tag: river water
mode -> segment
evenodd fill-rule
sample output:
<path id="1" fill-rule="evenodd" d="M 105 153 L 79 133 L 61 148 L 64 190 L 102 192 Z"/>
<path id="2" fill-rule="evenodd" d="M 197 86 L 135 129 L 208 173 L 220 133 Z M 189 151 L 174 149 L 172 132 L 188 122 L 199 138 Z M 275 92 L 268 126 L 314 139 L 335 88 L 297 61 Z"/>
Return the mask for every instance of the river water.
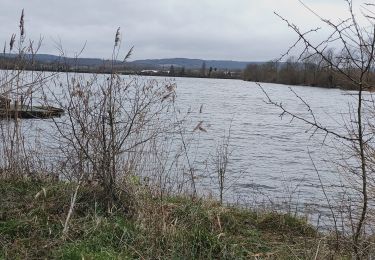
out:
<path id="1" fill-rule="evenodd" d="M 267 103 L 267 98 L 261 87 L 254 83 L 236 80 L 181 78 L 176 78 L 178 106 L 189 113 L 196 123 L 203 121 L 202 125 L 207 132 L 200 131 L 198 135 L 199 142 L 191 151 L 191 156 L 195 158 L 195 164 L 201 165 L 197 173 L 199 182 L 205 191 L 217 190 L 216 178 L 208 178 L 204 170 L 214 154 L 216 144 L 230 128 L 230 152 L 227 174 L 229 188 L 223 196 L 229 201 L 244 204 L 253 202 L 259 206 L 259 202 L 294 205 L 314 205 L 318 207 L 326 202 L 319 176 L 328 195 L 334 197 L 340 193 L 345 182 L 340 169 L 337 165 L 341 151 L 340 146 L 336 146 L 337 140 L 319 131 L 315 132 L 308 124 L 285 115 L 281 117 L 281 109 Z M 329 129 L 345 134 L 345 128 L 343 122 L 348 119 L 349 104 L 356 104 L 354 93 L 336 89 L 330 89 L 262 83 L 261 86 L 273 101 L 280 102 L 291 112 L 310 120 L 314 120 L 307 106 L 300 98 L 304 99 L 312 111 L 316 120 Z"/>
<path id="2" fill-rule="evenodd" d="M 231 203 L 239 203 L 243 205 L 276 205 L 281 206 L 309 208 L 312 212 L 323 209 L 327 201 L 323 193 L 322 183 L 328 196 L 333 199 L 339 196 L 346 181 L 338 164 L 342 150 L 339 141 L 320 131 L 315 132 L 308 124 L 286 115 L 281 116 L 281 109 L 267 103 L 266 92 L 274 102 L 281 102 L 283 106 L 294 114 L 310 120 L 315 120 L 328 129 L 345 135 L 344 121 L 349 122 L 349 106 L 356 103 L 354 93 L 337 89 L 330 89 L 262 83 L 260 88 L 256 83 L 238 80 L 216 79 L 183 78 L 167 79 L 159 77 L 144 77 L 140 80 L 156 79 L 161 82 L 170 81 L 176 84 L 176 106 L 182 118 L 185 114 L 189 119 L 188 127 L 192 130 L 200 121 L 204 131 L 191 131 L 193 136 L 187 152 L 193 166 L 198 188 L 202 194 L 218 196 L 217 180 L 213 166 L 217 144 L 222 138 L 224 134 L 228 135 L 230 129 L 229 149 L 230 153 L 226 176 L 224 200 Z M 35 142 L 43 149 L 42 139 L 49 143 L 54 141 L 42 138 L 48 136 L 39 131 L 34 136 Z M 25 127 L 31 132 L 34 126 L 48 128 L 52 125 L 38 120 Z M 313 110 L 313 116 L 309 109 Z"/>

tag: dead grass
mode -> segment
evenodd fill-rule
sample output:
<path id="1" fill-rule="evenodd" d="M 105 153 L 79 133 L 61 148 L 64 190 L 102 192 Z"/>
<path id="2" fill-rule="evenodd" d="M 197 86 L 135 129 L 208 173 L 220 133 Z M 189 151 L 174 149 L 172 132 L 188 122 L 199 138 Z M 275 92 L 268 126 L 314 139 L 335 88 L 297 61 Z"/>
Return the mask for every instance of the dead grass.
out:
<path id="1" fill-rule="evenodd" d="M 82 188 L 77 199 L 76 209 L 71 221 L 71 226 L 67 237 L 62 236 L 64 220 L 69 209 L 70 197 L 73 185 L 60 182 L 52 183 L 21 181 L 4 181 L 0 182 L 0 205 L 0 258 L 11 259 L 35 259 L 48 258 L 71 259 L 127 259 L 131 258 L 146 259 L 312 259 L 322 259 L 336 255 L 328 244 L 329 239 L 315 232 L 314 228 L 301 219 L 273 212 L 263 213 L 229 207 L 221 207 L 219 202 L 181 197 L 169 197 L 161 201 L 144 191 L 126 211 L 122 210 L 109 212 L 99 189 L 88 187 Z M 345 257 L 345 251 L 341 251 L 341 257 Z M 123 196 L 123 202 L 130 205 Z"/>

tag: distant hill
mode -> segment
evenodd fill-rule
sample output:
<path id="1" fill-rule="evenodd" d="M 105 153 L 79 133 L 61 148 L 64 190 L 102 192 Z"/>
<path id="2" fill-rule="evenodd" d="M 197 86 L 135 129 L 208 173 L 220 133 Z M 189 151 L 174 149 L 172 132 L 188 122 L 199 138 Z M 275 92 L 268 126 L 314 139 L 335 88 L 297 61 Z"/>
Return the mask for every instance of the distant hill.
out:
<path id="1" fill-rule="evenodd" d="M 166 59 L 152 59 L 136 60 L 125 63 L 130 67 L 137 68 L 147 68 L 158 69 L 162 68 L 169 69 L 170 66 L 179 67 L 183 67 L 187 69 L 200 69 L 205 62 L 207 70 L 209 67 L 216 68 L 220 70 L 241 70 L 245 69 L 248 64 L 261 64 L 265 62 L 246 62 L 242 61 L 222 60 L 206 60 L 200 59 L 178 58 L 170 58 Z M 111 61 L 97 58 L 63 58 L 59 56 L 46 54 L 36 54 L 34 57 L 35 60 L 44 63 L 64 63 L 70 65 L 98 67 L 104 64 L 107 64 Z M 13 58 L 17 56 L 14 54 L 0 54 L 0 58 L 5 56 L 7 58 Z M 116 61 L 115 64 L 121 64 L 121 61 Z M 31 54 L 26 56 L 31 58 Z"/>
<path id="2" fill-rule="evenodd" d="M 108 60 L 101 59 L 97 58 L 78 58 L 60 57 L 52 55 L 41 54 L 40 56 L 39 53 L 36 57 L 37 60 L 43 62 L 61 62 L 66 63 L 70 65 L 89 66 L 94 66 L 94 67 L 103 65 L 103 64 L 108 62 Z M 116 62 L 119 63 L 119 61 Z"/>
<path id="3" fill-rule="evenodd" d="M 105 63 L 109 61 L 107 60 L 96 58 L 79 58 L 63 57 L 54 55 L 46 54 L 38 54 L 34 55 L 34 57 L 30 54 L 26 54 L 26 57 L 30 59 L 33 57 L 35 61 L 37 61 L 43 63 L 62 63 L 70 65 L 87 66 L 94 66 L 94 67 L 103 65 Z M 17 55 L 15 54 L 1 54 L 0 52 L 0 57 L 13 58 L 17 57 Z M 116 61 L 116 63 L 120 63 L 120 61 Z"/>

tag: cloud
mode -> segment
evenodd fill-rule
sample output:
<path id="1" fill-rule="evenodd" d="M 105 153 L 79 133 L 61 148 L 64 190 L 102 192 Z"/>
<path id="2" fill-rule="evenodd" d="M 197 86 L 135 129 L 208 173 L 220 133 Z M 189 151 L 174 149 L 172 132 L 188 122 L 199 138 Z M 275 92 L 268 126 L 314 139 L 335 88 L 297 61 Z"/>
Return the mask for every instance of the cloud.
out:
<path id="1" fill-rule="evenodd" d="M 276 11 L 305 29 L 320 25 L 319 19 L 313 15 L 296 0 L 285 0 L 281 1 L 267 0 L 262 1 L 250 0 L 238 0 L 234 1 L 222 0 L 157 0 L 153 1 L 145 0 L 132 1 L 128 0 L 80 0 L 72 1 L 50 0 L 48 2 L 40 0 L 27 1 L 15 0 L 2 0 L 2 7 L 0 13 L 0 23 L 8 25 L 0 27 L 0 42 L 8 41 L 10 35 L 18 29 L 18 21 L 22 8 L 25 8 L 27 36 L 36 39 L 41 35 L 45 38 L 41 52 L 48 53 L 56 53 L 56 42 L 61 42 L 68 55 L 75 55 L 87 41 L 83 56 L 109 58 L 111 53 L 115 32 L 119 25 L 121 28 L 124 50 L 135 44 L 135 51 L 133 59 L 144 58 L 183 57 L 214 59 L 258 60 L 268 60 L 276 57 L 286 50 L 289 45 L 295 40 L 295 36 L 280 19 L 272 13 Z M 322 15 L 331 19 L 338 19 L 345 16 L 346 8 L 341 0 L 306 0 L 305 3 Z"/>

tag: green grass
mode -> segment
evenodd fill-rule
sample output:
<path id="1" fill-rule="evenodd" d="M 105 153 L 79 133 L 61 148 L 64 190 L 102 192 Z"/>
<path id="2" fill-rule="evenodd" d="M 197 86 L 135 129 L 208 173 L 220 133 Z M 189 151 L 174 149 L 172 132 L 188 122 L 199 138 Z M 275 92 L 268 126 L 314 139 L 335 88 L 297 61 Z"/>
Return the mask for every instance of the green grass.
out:
<path id="1" fill-rule="evenodd" d="M 136 259 L 253 259 L 257 256 L 278 259 L 308 259 L 315 255 L 318 243 L 321 239 L 312 226 L 308 225 L 305 220 L 274 212 L 262 213 L 231 207 L 222 207 L 216 202 L 204 200 L 193 200 L 182 197 L 168 197 L 162 201 L 146 195 L 139 196 L 127 212 L 119 211 L 109 214 L 100 189 L 88 187 L 80 189 L 76 207 L 70 223 L 68 237 L 63 237 L 62 233 L 64 221 L 69 208 L 70 195 L 74 187 L 70 184 L 61 183 L 47 183 L 26 181 L 14 182 L 2 180 L 0 186 L 0 259 Z M 326 243 L 320 245 L 319 257 L 326 257 L 333 254 Z"/>

